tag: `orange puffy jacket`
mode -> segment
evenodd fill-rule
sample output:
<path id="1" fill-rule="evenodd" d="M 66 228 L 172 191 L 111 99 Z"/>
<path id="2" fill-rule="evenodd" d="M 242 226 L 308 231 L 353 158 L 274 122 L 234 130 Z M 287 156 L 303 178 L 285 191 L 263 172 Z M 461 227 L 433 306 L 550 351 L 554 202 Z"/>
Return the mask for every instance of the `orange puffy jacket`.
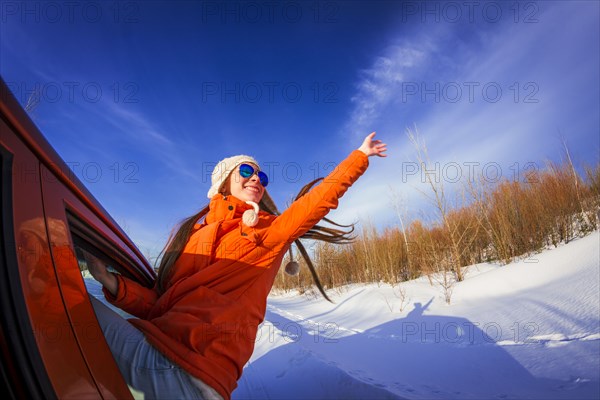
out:
<path id="1" fill-rule="evenodd" d="M 278 217 L 261 211 L 258 224 L 253 228 L 242 224 L 241 215 L 251 207 L 233 196 L 215 195 L 210 202 L 210 210 L 201 224 L 197 224 L 182 254 L 175 264 L 165 292 L 160 298 L 155 289 L 150 289 L 118 275 L 118 293 L 113 297 L 106 289 L 104 293 L 109 302 L 140 318 L 129 321 L 144 333 L 148 341 L 166 356 L 189 373 L 212 387 L 227 400 L 236 386 L 244 365 L 252 354 L 259 324 L 263 321 L 266 309 L 266 300 L 285 253 L 292 242 L 318 223 L 329 211 L 337 207 L 338 200 L 368 167 L 368 157 L 356 149 L 320 183 L 293 204 Z"/>

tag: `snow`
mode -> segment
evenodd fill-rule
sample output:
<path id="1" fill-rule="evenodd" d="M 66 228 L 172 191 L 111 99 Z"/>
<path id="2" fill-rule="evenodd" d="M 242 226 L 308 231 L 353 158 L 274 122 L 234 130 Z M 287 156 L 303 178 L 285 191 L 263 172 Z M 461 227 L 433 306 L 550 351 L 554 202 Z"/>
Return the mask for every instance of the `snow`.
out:
<path id="1" fill-rule="evenodd" d="M 544 251 L 508 265 L 480 264 L 468 267 L 464 282 L 454 283 L 450 305 L 446 304 L 441 288 L 424 278 L 402 283 L 394 288 L 384 284 L 353 285 L 328 293 L 335 303 L 290 293 L 270 296 L 265 320 L 258 331 L 255 350 L 233 394 L 233 399 L 320 399 L 324 398 L 369 399 L 382 398 L 431 399 L 529 398 L 544 399 L 600 398 L 600 233 L 595 233 L 554 249 Z M 404 301 L 398 296 L 400 288 L 407 294 Z"/>
<path id="2" fill-rule="evenodd" d="M 291 293 L 269 296 L 265 320 L 259 328 L 255 349 L 232 396 L 233 400 L 246 399 L 456 399 L 507 399 L 520 398 L 547 399 L 600 398 L 600 232 L 595 233 L 554 249 L 544 251 L 508 265 L 478 264 L 466 268 L 464 281 L 454 285 L 450 305 L 446 304 L 442 289 L 424 277 L 392 287 L 383 284 L 353 285 L 328 293 L 335 305 L 320 298 Z M 90 294 L 104 301 L 99 284 L 88 276 L 86 282 Z M 399 296 L 400 288 L 406 293 L 403 301 Z M 131 316 L 113 307 L 126 318 Z"/>

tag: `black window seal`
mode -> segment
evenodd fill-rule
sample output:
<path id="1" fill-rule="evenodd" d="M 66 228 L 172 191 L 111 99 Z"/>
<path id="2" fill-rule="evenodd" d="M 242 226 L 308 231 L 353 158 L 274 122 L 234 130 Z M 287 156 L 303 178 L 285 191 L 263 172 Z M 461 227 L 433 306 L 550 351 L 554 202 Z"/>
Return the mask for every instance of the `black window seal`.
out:
<path id="1" fill-rule="evenodd" d="M 82 258 L 77 252 L 78 248 L 84 249 L 99 258 L 118 272 L 124 276 L 150 288 L 155 284 L 147 275 L 140 271 L 140 268 L 134 260 L 117 246 L 112 243 L 101 234 L 77 212 L 73 207 L 66 205 L 65 208 L 69 230 L 78 259 Z"/>

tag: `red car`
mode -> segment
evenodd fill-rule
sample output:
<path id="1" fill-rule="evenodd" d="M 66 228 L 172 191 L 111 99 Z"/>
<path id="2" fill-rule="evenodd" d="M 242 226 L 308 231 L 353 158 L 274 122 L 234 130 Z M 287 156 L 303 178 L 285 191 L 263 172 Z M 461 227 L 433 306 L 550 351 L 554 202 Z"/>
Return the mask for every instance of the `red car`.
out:
<path id="1" fill-rule="evenodd" d="M 0 166 L 1 201 L 0 224 L 0 304 L 1 382 L 12 398 L 120 398 L 132 398 L 132 394 L 122 377 L 102 334 L 90 301 L 90 294 L 84 278 L 86 268 L 80 248 L 96 255 L 120 273 L 149 287 L 153 286 L 156 275 L 149 263 L 124 232 L 76 177 L 43 136 L 13 96 L 4 81 L 0 79 Z"/>

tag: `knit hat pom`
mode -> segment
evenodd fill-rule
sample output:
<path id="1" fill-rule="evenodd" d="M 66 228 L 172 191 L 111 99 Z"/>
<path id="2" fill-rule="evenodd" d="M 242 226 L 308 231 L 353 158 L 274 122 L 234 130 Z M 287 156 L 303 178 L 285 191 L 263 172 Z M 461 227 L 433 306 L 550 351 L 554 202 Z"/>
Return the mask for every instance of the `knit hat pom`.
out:
<path id="1" fill-rule="evenodd" d="M 259 219 L 258 215 L 259 211 L 259 207 L 257 203 L 251 201 L 247 201 L 245 202 L 253 207 L 253 209 L 245 210 L 242 216 L 242 220 L 245 225 L 251 227 L 253 227 L 257 225 Z"/>
<path id="2" fill-rule="evenodd" d="M 294 276 L 298 275 L 300 268 L 299 264 L 295 261 L 290 261 L 285 267 L 285 271 L 288 275 L 293 276 Z"/>

